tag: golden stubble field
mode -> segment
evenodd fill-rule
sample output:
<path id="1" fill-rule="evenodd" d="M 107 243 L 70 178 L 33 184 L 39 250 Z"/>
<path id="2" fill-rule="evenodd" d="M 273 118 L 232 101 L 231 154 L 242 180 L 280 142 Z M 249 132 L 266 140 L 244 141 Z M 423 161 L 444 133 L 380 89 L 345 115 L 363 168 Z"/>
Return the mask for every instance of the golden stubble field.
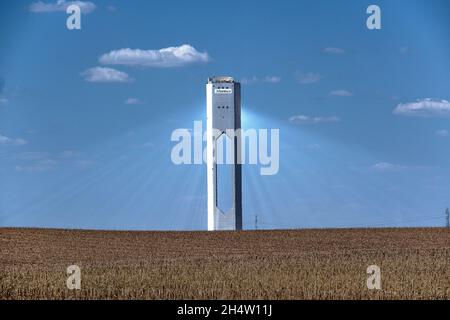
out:
<path id="1" fill-rule="evenodd" d="M 0 299 L 450 299 L 450 229 L 357 229 L 223 232 L 142 232 L 59 230 L 2 228 L 0 232 Z M 81 268 L 81 290 L 68 290 L 66 286 L 66 268 L 74 263 Z M 369 275 L 365 272 L 370 264 L 381 267 L 382 290 L 369 290 L 365 284 Z"/>

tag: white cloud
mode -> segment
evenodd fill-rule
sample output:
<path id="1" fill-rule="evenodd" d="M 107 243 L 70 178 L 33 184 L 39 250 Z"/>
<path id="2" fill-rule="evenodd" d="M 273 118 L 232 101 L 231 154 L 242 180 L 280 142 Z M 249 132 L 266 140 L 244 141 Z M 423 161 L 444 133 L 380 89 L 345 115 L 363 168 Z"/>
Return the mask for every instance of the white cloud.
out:
<path id="1" fill-rule="evenodd" d="M 79 156 L 80 154 L 79 152 L 72 150 L 65 150 L 61 152 L 58 155 L 59 158 L 68 159 L 74 158 Z"/>
<path id="2" fill-rule="evenodd" d="M 8 157 L 11 159 L 25 161 L 41 160 L 46 159 L 48 158 L 49 154 L 45 152 L 20 152 L 22 153 L 17 153 Z"/>
<path id="3" fill-rule="evenodd" d="M 262 82 L 271 83 L 279 83 L 281 81 L 281 77 L 277 76 L 266 76 L 262 81 Z"/>
<path id="4" fill-rule="evenodd" d="M 108 53 L 104 54 L 98 59 L 101 64 L 112 65 L 120 65 L 139 66 L 168 68 L 171 67 L 179 67 L 194 63 L 205 63 L 210 61 L 210 58 L 207 52 L 200 52 L 190 45 L 186 44 L 177 47 L 172 47 L 155 50 L 130 49 L 130 48 L 115 50 Z"/>
<path id="5" fill-rule="evenodd" d="M 249 78 L 247 77 L 243 78 L 240 80 L 241 84 L 248 85 L 255 84 L 259 82 L 259 78 L 255 76 L 253 76 Z"/>
<path id="6" fill-rule="evenodd" d="M 19 138 L 10 138 L 6 136 L 0 134 L 0 146 L 19 146 L 24 145 L 28 142 L 26 140 Z"/>
<path id="7" fill-rule="evenodd" d="M 390 172 L 397 171 L 401 170 L 405 168 L 404 166 L 396 165 L 386 162 L 379 162 L 381 163 L 377 163 L 372 166 L 372 169 L 379 172 Z"/>
<path id="8" fill-rule="evenodd" d="M 94 161 L 88 160 L 77 160 L 76 162 L 75 160 L 75 165 L 80 168 L 87 168 L 92 166 L 96 163 Z"/>
<path id="9" fill-rule="evenodd" d="M 33 3 L 29 6 L 29 11 L 36 13 L 62 12 L 65 12 L 68 6 L 73 5 L 78 5 L 80 8 L 82 13 L 90 13 L 96 9 L 96 5 L 94 3 L 85 1 L 69 1 L 59 0 L 54 3 L 49 3 L 40 1 Z"/>
<path id="10" fill-rule="evenodd" d="M 65 164 L 71 164 L 80 167 L 86 167 L 92 162 L 87 159 L 83 159 L 83 153 L 72 150 L 66 150 L 52 155 L 47 152 L 38 152 L 34 151 L 30 152 L 21 152 L 5 154 L 3 156 L 0 152 L 0 160 L 14 160 L 15 162 L 14 170 L 20 172 L 41 172 L 53 168 L 60 163 Z"/>
<path id="11" fill-rule="evenodd" d="M 296 76 L 297 80 L 300 84 L 312 84 L 318 82 L 322 79 L 322 77 L 319 73 L 309 72 L 308 73 L 296 72 Z"/>
<path id="12" fill-rule="evenodd" d="M 132 80 L 128 74 L 124 72 L 115 69 L 103 67 L 95 67 L 87 70 L 80 74 L 85 77 L 85 81 L 90 82 L 128 82 Z"/>
<path id="13" fill-rule="evenodd" d="M 144 143 L 143 142 L 142 147 L 154 147 L 155 145 L 153 142 L 149 141 L 149 142 Z"/>
<path id="14" fill-rule="evenodd" d="M 141 101 L 137 98 L 128 98 L 125 102 L 125 104 L 130 105 L 137 105 L 141 103 Z"/>
<path id="15" fill-rule="evenodd" d="M 394 164 L 387 162 L 380 162 L 371 166 L 371 169 L 378 172 L 398 172 L 406 170 L 426 170 L 431 169 L 434 167 L 426 166 L 418 166 L 402 165 Z"/>
<path id="16" fill-rule="evenodd" d="M 326 49 L 325 47 L 323 51 L 326 53 L 339 54 L 343 54 L 347 52 L 343 49 L 334 47 L 327 47 Z"/>
<path id="17" fill-rule="evenodd" d="M 446 116 L 450 116 L 450 102 L 443 100 L 438 100 L 427 98 L 428 99 L 417 100 L 416 102 L 412 102 L 400 104 L 394 109 L 393 113 L 398 115 L 411 116 L 433 117 Z"/>
<path id="18" fill-rule="evenodd" d="M 450 136 L 450 132 L 447 130 L 439 130 L 435 132 L 436 136 L 441 137 L 446 137 Z"/>
<path id="19" fill-rule="evenodd" d="M 330 92 L 330 95 L 336 96 L 347 97 L 353 96 L 353 93 L 350 92 L 346 90 L 335 90 Z"/>
<path id="20" fill-rule="evenodd" d="M 318 116 L 313 117 L 302 115 L 296 115 L 289 118 L 289 122 L 293 124 L 314 124 L 329 123 L 333 123 L 338 122 L 341 120 L 339 118 L 335 116 L 323 117 L 316 117 Z"/>
<path id="21" fill-rule="evenodd" d="M 50 159 L 45 159 L 37 161 L 36 162 L 30 165 L 17 165 L 15 166 L 15 170 L 19 172 L 38 172 L 45 171 L 51 168 L 57 164 L 57 161 Z"/>
<path id="22" fill-rule="evenodd" d="M 249 78 L 242 78 L 240 83 L 248 85 L 259 83 L 269 83 L 273 84 L 278 83 L 281 81 L 281 77 L 277 76 L 266 76 L 262 78 L 256 77 L 257 76 L 253 76 Z"/>

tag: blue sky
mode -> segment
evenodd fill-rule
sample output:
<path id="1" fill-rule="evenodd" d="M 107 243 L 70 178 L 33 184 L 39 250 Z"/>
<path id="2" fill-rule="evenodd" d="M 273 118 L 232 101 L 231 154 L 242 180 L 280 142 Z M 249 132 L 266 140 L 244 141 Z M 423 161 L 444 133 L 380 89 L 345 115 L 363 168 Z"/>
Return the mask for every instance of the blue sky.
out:
<path id="1" fill-rule="evenodd" d="M 67 30 L 65 8 L 68 3 L 21 1 L 1 2 L 0 11 L 0 226 L 20 226 L 115 229 L 206 230 L 206 167 L 201 165 L 175 166 L 170 160 L 170 133 L 177 128 L 193 128 L 193 120 L 202 120 L 205 114 L 205 85 L 207 77 L 213 75 L 231 75 L 242 82 L 244 128 L 280 128 L 280 170 L 276 176 L 260 176 L 258 166 L 244 166 L 244 228 L 252 229 L 257 214 L 260 228 L 395 226 L 436 226 L 444 224 L 444 211 L 450 200 L 450 0 L 348 1 L 185 1 L 101 1 L 83 2 L 82 30 Z M 368 30 L 366 8 L 371 4 L 380 5 L 382 15 L 382 30 Z M 131 57 L 126 58 L 126 48 L 131 48 Z"/>

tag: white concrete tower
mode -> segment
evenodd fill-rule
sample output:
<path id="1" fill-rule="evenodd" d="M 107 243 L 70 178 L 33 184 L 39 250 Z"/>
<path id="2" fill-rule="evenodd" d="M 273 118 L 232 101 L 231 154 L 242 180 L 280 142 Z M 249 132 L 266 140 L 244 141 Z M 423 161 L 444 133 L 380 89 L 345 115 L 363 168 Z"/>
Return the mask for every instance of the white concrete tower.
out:
<path id="1" fill-rule="evenodd" d="M 227 129 L 235 131 L 241 128 L 241 99 L 240 84 L 230 77 L 213 77 L 208 79 L 206 87 L 207 107 L 207 180 L 208 206 L 208 230 L 242 230 L 242 178 L 240 157 L 241 153 L 241 135 L 227 134 Z M 228 145 L 227 154 L 220 156 L 217 151 L 225 149 Z"/>

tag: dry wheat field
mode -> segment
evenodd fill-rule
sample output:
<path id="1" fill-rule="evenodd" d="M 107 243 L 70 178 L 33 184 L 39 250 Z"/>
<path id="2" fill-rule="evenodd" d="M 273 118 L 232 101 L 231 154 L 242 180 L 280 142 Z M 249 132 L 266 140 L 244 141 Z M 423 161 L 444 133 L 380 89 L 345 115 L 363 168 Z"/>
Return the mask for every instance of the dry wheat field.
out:
<path id="1" fill-rule="evenodd" d="M 319 230 L 218 232 L 174 232 L 100 231 L 2 228 L 0 232 L 0 299 L 450 299 L 450 229 L 353 229 Z M 366 272 L 369 265 L 377 265 L 381 268 L 382 290 L 369 290 L 365 282 L 369 276 Z M 66 285 L 68 266 L 74 264 L 81 268 L 81 290 L 69 290 Z"/>

